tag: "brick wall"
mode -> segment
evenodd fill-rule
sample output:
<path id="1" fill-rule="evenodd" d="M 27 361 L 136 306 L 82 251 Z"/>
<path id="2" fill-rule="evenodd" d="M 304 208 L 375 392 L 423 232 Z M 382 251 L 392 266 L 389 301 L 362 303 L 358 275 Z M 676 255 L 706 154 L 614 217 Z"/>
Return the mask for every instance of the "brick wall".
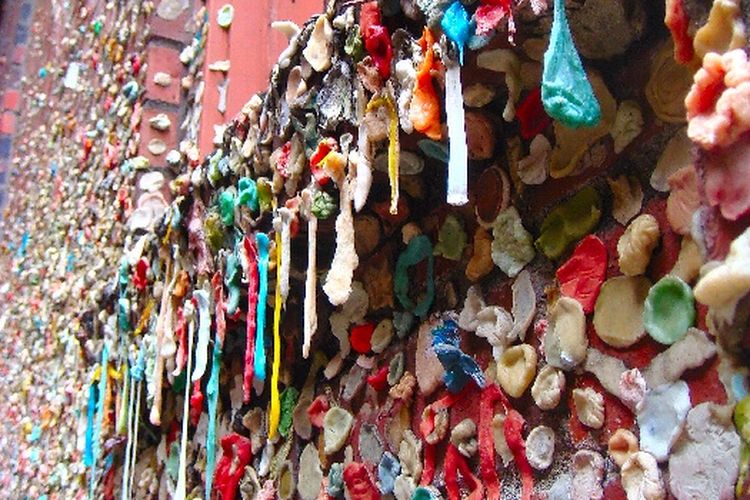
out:
<path id="1" fill-rule="evenodd" d="M 206 4 L 210 16 L 204 73 L 205 87 L 199 146 L 203 155 L 213 150 L 214 125 L 230 121 L 253 94 L 267 88 L 269 74 L 279 55 L 288 45 L 285 36 L 270 27 L 272 20 L 290 20 L 301 25 L 312 16 L 324 11 L 324 0 L 207 0 Z M 218 87 L 224 82 L 225 74 L 208 70 L 208 65 L 219 60 L 230 60 L 231 67 L 226 76 L 228 80 L 226 113 L 221 114 L 218 109 L 219 99 Z M 216 13 L 224 4 L 233 4 L 235 9 L 234 21 L 228 30 L 221 28 L 216 22 Z"/>

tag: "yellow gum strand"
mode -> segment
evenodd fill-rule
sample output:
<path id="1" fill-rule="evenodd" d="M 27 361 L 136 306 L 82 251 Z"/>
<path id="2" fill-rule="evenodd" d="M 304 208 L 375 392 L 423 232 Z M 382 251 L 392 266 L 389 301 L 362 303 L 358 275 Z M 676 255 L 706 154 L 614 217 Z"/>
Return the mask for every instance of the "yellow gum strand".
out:
<path id="1" fill-rule="evenodd" d="M 146 325 L 151 314 L 152 309 L 154 305 L 154 301 L 151 297 L 147 303 L 141 316 L 139 319 L 136 329 L 134 331 L 134 336 L 139 336 L 142 332 Z"/>
<path id="2" fill-rule="evenodd" d="M 388 169 L 391 192 L 391 198 L 390 213 L 395 216 L 398 212 L 399 186 L 399 154 L 400 150 L 399 146 L 398 127 L 398 114 L 390 96 L 385 96 L 372 99 L 368 104 L 366 110 L 368 112 L 382 106 L 386 107 L 389 115 L 389 136 L 388 159 Z"/>
<path id="3" fill-rule="evenodd" d="M 276 276 L 273 331 L 273 357 L 271 383 L 271 398 L 269 422 L 269 439 L 275 438 L 277 433 L 280 417 L 280 403 L 278 386 L 280 357 L 280 336 L 279 334 L 281 315 L 282 302 L 280 284 L 281 280 L 281 259 L 282 249 L 281 234 L 277 231 L 275 236 L 276 250 Z"/>

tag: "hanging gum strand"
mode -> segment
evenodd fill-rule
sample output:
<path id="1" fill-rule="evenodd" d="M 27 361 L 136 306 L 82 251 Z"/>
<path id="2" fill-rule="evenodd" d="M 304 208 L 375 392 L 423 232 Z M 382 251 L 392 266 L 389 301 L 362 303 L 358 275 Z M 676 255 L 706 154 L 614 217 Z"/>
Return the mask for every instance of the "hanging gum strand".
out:
<path id="1" fill-rule="evenodd" d="M 99 399 L 97 403 L 97 413 L 93 433 L 93 447 L 89 494 L 89 498 L 93 498 L 96 487 L 96 475 L 98 458 L 101 451 L 100 447 L 101 435 L 101 431 L 104 419 L 105 404 L 105 397 L 107 390 L 107 386 L 109 358 L 109 349 L 105 343 L 102 350 L 102 358 L 99 371 L 99 380 L 98 385 Z"/>
<path id="2" fill-rule="evenodd" d="M 199 321 L 198 330 L 198 342 L 196 347 L 195 364 L 191 378 L 191 382 L 199 382 L 205 372 L 207 361 L 207 353 L 210 334 L 211 319 L 209 309 L 209 300 L 207 292 L 201 289 L 193 292 L 193 302 L 198 308 L 198 317 Z"/>
<path id="3" fill-rule="evenodd" d="M 445 97 L 449 140 L 449 157 L 447 191 L 447 201 L 450 205 L 459 206 L 468 203 L 468 183 L 467 179 L 468 163 L 468 149 L 465 125 L 465 114 L 463 102 L 460 65 L 455 61 L 446 64 L 445 87 Z"/>
<path id="4" fill-rule="evenodd" d="M 397 111 L 389 95 L 374 98 L 368 103 L 366 111 L 369 112 L 377 108 L 382 106 L 386 107 L 389 117 L 389 136 L 388 159 L 388 169 L 391 192 L 391 196 L 390 213 L 395 216 L 398 212 L 399 186 L 399 128 Z"/>
<path id="5" fill-rule="evenodd" d="M 154 304 L 154 299 L 150 297 L 144 308 L 143 312 L 140 317 L 135 330 L 134 329 L 133 335 L 137 337 L 142 333 L 150 317 Z"/>
<path id="6" fill-rule="evenodd" d="M 317 233 L 318 219 L 310 210 L 312 203 L 312 195 L 309 190 L 304 190 L 302 195 L 308 222 L 308 265 L 306 273 L 304 307 L 303 358 L 307 359 L 309 355 L 310 346 L 312 338 L 316 331 L 317 327 L 316 295 L 317 281 Z"/>
<path id="7" fill-rule="evenodd" d="M 281 343 L 279 332 L 280 326 L 282 302 L 281 287 L 281 255 L 283 250 L 281 234 L 277 231 L 275 235 L 276 251 L 276 278 L 274 309 L 273 338 L 273 356 L 271 386 L 271 396 L 269 422 L 269 439 L 273 439 L 277 436 L 280 414 L 280 406 L 278 385 Z"/>
<path id="8" fill-rule="evenodd" d="M 162 356 L 163 342 L 164 344 L 165 317 L 169 308 L 169 295 L 168 287 L 165 287 L 162 292 L 161 303 L 157 320 L 156 329 L 156 358 L 154 368 L 154 380 L 155 388 L 153 401 L 149 417 L 150 422 L 157 427 L 161 424 L 161 414 L 162 392 L 164 365 L 164 357 Z M 165 276 L 165 284 L 167 278 L 171 275 L 172 265 L 172 260 L 168 261 Z"/>
<path id="9" fill-rule="evenodd" d="M 256 238 L 258 257 L 259 291 L 258 295 L 256 319 L 257 323 L 255 343 L 254 366 L 254 374 L 260 381 L 265 381 L 266 377 L 266 361 L 264 335 L 266 317 L 266 305 L 268 290 L 268 260 L 269 240 L 267 235 L 263 233 L 257 233 Z"/>
<path id="10" fill-rule="evenodd" d="M 248 303 L 246 319 L 246 339 L 245 364 L 243 378 L 243 397 L 244 403 L 250 403 L 253 376 L 254 372 L 253 370 L 256 326 L 256 311 L 258 300 L 258 255 L 255 243 L 251 238 L 244 236 L 243 245 L 247 261 Z"/>
<path id="11" fill-rule="evenodd" d="M 174 500 L 184 500 L 186 492 L 186 483 L 187 479 L 186 475 L 187 453 L 188 430 L 190 402 L 190 383 L 186 379 L 184 393 L 182 423 L 179 460 L 178 469 L 178 479 L 174 494 Z M 192 367 L 192 353 L 194 333 L 194 309 L 191 302 L 187 302 L 185 306 L 184 316 L 187 324 L 187 369 L 186 373 L 189 374 Z"/>
<path id="12" fill-rule="evenodd" d="M 208 398 L 208 422 L 206 444 L 206 486 L 205 490 L 206 500 L 210 500 L 215 466 L 216 455 L 215 451 L 216 445 L 216 416 L 219 392 L 219 376 L 221 364 L 220 362 L 226 330 L 225 311 L 223 292 L 223 280 L 221 271 L 217 271 L 212 278 L 212 284 L 214 293 L 216 322 L 216 333 L 213 352 L 211 373 L 206 390 Z"/>

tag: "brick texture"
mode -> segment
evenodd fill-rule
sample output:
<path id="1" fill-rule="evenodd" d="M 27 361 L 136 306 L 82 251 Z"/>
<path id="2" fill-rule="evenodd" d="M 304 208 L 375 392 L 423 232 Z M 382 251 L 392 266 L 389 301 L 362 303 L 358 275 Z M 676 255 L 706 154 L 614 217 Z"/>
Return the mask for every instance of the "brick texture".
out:
<path id="1" fill-rule="evenodd" d="M 4 134 L 13 135 L 15 134 L 16 118 L 14 114 L 10 111 L 6 111 L 0 115 L 0 133 Z"/>
<path id="2" fill-rule="evenodd" d="M 17 110 L 20 104 L 20 92 L 17 90 L 6 90 L 3 95 L 3 109 L 8 110 Z"/>
<path id="3" fill-rule="evenodd" d="M 157 4 L 169 2 L 175 5 L 177 10 L 183 6 L 187 7 L 174 19 L 165 19 L 159 15 L 159 4 L 155 10 L 150 21 L 151 36 L 164 38 L 187 44 L 191 39 L 194 34 L 190 28 L 190 22 L 192 18 L 194 0 L 159 0 Z"/>
<path id="4" fill-rule="evenodd" d="M 180 103 L 181 91 L 180 80 L 185 69 L 179 59 L 179 55 L 180 51 L 176 48 L 168 45 L 163 45 L 151 42 L 147 48 L 148 68 L 146 78 L 146 99 L 151 100 L 157 100 L 176 105 Z M 154 83 L 153 78 L 159 72 L 167 73 L 172 77 L 172 81 L 170 85 L 166 87 L 162 87 Z"/>
<path id="5" fill-rule="evenodd" d="M 140 131 L 141 135 L 141 140 L 139 148 L 139 154 L 148 158 L 152 166 L 157 167 L 162 167 L 166 166 L 166 157 L 169 150 L 177 148 L 178 142 L 178 138 L 179 118 L 177 112 L 172 110 L 166 110 L 161 107 L 148 103 L 144 107 Z M 161 113 L 165 113 L 171 119 L 171 125 L 169 129 L 165 131 L 156 130 L 150 126 L 149 120 Z M 159 139 L 165 142 L 167 146 L 166 153 L 154 157 L 148 149 L 148 145 L 152 139 Z"/>

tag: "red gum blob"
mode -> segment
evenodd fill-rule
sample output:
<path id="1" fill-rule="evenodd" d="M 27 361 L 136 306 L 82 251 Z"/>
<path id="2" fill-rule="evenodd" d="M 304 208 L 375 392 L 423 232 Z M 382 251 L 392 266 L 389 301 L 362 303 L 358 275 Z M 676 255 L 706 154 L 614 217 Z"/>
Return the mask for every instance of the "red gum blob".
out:
<path id="1" fill-rule="evenodd" d="M 250 439 L 235 433 L 231 433 L 221 438 L 221 445 L 223 454 L 217 465 L 214 477 L 214 482 L 216 490 L 220 492 L 222 500 L 234 500 L 238 484 L 244 474 L 245 468 L 250 462 L 252 458 L 252 445 Z"/>
<path id="2" fill-rule="evenodd" d="M 320 395 L 315 398 L 306 411 L 311 424 L 319 428 L 323 428 L 325 414 L 326 414 L 330 407 L 327 397 L 324 395 Z"/>
<path id="3" fill-rule="evenodd" d="M 370 26 L 375 25 L 382 25 L 380 10 L 379 10 L 377 1 L 366 2 L 361 6 L 359 22 L 360 32 L 363 36 L 366 33 Z"/>
<path id="4" fill-rule="evenodd" d="M 501 402 L 504 408 L 508 408 L 508 402 L 504 395 L 497 385 L 493 384 L 489 384 L 482 392 L 479 405 L 479 412 L 480 420 L 478 433 L 480 465 L 480 475 L 486 487 L 488 500 L 498 500 L 500 497 L 500 480 L 497 473 L 495 458 L 495 452 L 492 422 L 494 415 L 494 407 L 497 402 Z"/>
<path id="5" fill-rule="evenodd" d="M 376 325 L 372 323 L 367 323 L 362 325 L 357 325 L 353 327 L 350 333 L 350 342 L 353 349 L 360 354 L 367 354 L 371 348 L 371 338 L 375 329 Z"/>
<path id="6" fill-rule="evenodd" d="M 136 268 L 133 277 L 133 283 L 138 291 L 143 291 L 148 284 L 147 273 L 150 266 L 148 261 L 145 257 L 141 257 L 136 264 Z"/>
<path id="7" fill-rule="evenodd" d="M 607 251 L 603 242 L 597 236 L 589 235 L 578 244 L 570 258 L 557 270 L 556 275 L 560 285 L 560 291 L 562 295 L 576 299 L 582 306 L 585 313 L 593 312 L 595 303 L 606 274 L 607 266 Z"/>
<path id="8" fill-rule="evenodd" d="M 391 70 L 392 52 L 391 39 L 389 34 L 387 28 L 381 25 L 370 25 L 365 33 L 365 46 L 375 65 L 381 77 L 386 81 L 390 76 Z"/>
<path id="9" fill-rule="evenodd" d="M 291 142 L 289 141 L 283 145 L 279 154 L 276 161 L 276 168 L 279 173 L 282 177 L 287 178 L 288 176 L 288 165 L 290 156 L 291 148 Z"/>
<path id="10" fill-rule="evenodd" d="M 453 444 L 449 444 L 446 453 L 444 468 L 445 472 L 445 484 L 449 500 L 462 500 L 461 491 L 458 482 L 458 473 L 460 473 L 464 483 L 471 491 L 466 500 L 481 500 L 483 497 L 483 487 L 480 481 L 472 474 L 471 469 L 465 459 Z"/>
<path id="11" fill-rule="evenodd" d="M 190 409 L 189 411 L 190 421 L 193 426 L 197 426 L 202 412 L 204 399 L 204 395 L 201 391 L 200 380 L 194 382 L 192 395 L 190 397 Z"/>
<path id="12" fill-rule="evenodd" d="M 356 462 L 351 462 L 345 468 L 343 474 L 344 481 L 351 500 L 379 500 L 381 496 L 378 490 L 375 486 L 364 464 Z"/>
<path id="13" fill-rule="evenodd" d="M 684 9 L 683 0 L 667 0 L 665 17 L 664 21 L 671 33 L 674 44 L 674 57 L 677 62 L 683 64 L 689 64 L 695 57 L 693 41 L 688 32 L 690 20 Z"/>
<path id="14" fill-rule="evenodd" d="M 436 450 L 436 446 L 425 442 L 423 443 L 424 453 L 424 462 L 420 485 L 425 486 L 432 484 L 435 474 Z"/>
<path id="15" fill-rule="evenodd" d="M 513 455 L 520 474 L 522 485 L 522 500 L 531 500 L 534 486 L 534 481 L 533 472 L 526 456 L 525 447 L 525 443 L 522 436 L 522 432 L 525 424 L 523 417 L 515 409 L 510 409 L 507 413 L 503 430 L 506 441 Z"/>
<path id="16" fill-rule="evenodd" d="M 481 36 L 489 34 L 498 27 L 501 21 L 505 18 L 509 11 L 502 5 L 490 5 L 486 4 L 478 7 L 475 13 L 476 27 L 476 35 Z"/>
<path id="17" fill-rule="evenodd" d="M 520 134 L 525 140 L 529 140 L 541 133 L 548 127 L 552 120 L 546 113 L 543 106 L 541 98 L 541 87 L 537 87 L 527 94 L 516 110 L 516 116 L 520 125 Z"/>
<path id="18" fill-rule="evenodd" d="M 475 17 L 477 25 L 476 30 L 476 34 L 480 36 L 485 35 L 498 28 L 501 21 L 508 15 L 507 29 L 509 42 L 513 43 L 513 38 L 516 32 L 512 8 L 510 0 L 483 0 L 481 6 L 476 9 Z"/>
<path id="19" fill-rule="evenodd" d="M 247 280 L 248 282 L 247 294 L 248 300 L 248 306 L 246 318 L 246 347 L 244 363 L 245 363 L 243 377 L 243 401 L 248 404 L 251 398 L 252 382 L 254 374 L 254 351 L 256 331 L 256 309 L 258 298 L 258 282 L 257 250 L 254 238 L 244 237 L 243 244 L 247 259 L 249 263 Z"/>
<path id="20" fill-rule="evenodd" d="M 310 165 L 312 174 L 319 185 L 323 186 L 327 184 L 330 178 L 320 166 L 320 164 L 325 157 L 332 151 L 338 151 L 338 144 L 336 140 L 332 138 L 324 138 L 318 145 L 315 152 L 312 155 L 310 159 Z"/>
<path id="21" fill-rule="evenodd" d="M 383 390 L 387 387 L 388 366 L 382 366 L 376 373 L 372 375 L 367 377 L 367 383 L 375 390 L 379 392 Z"/>
<path id="22" fill-rule="evenodd" d="M 718 367 L 721 361 L 719 356 L 714 356 L 711 360 L 701 367 L 687 371 L 682 377 L 688 384 L 690 394 L 691 404 L 695 406 L 704 402 L 711 402 L 723 405 L 727 403 L 727 396 L 725 388 L 719 377 L 718 371 Z"/>

